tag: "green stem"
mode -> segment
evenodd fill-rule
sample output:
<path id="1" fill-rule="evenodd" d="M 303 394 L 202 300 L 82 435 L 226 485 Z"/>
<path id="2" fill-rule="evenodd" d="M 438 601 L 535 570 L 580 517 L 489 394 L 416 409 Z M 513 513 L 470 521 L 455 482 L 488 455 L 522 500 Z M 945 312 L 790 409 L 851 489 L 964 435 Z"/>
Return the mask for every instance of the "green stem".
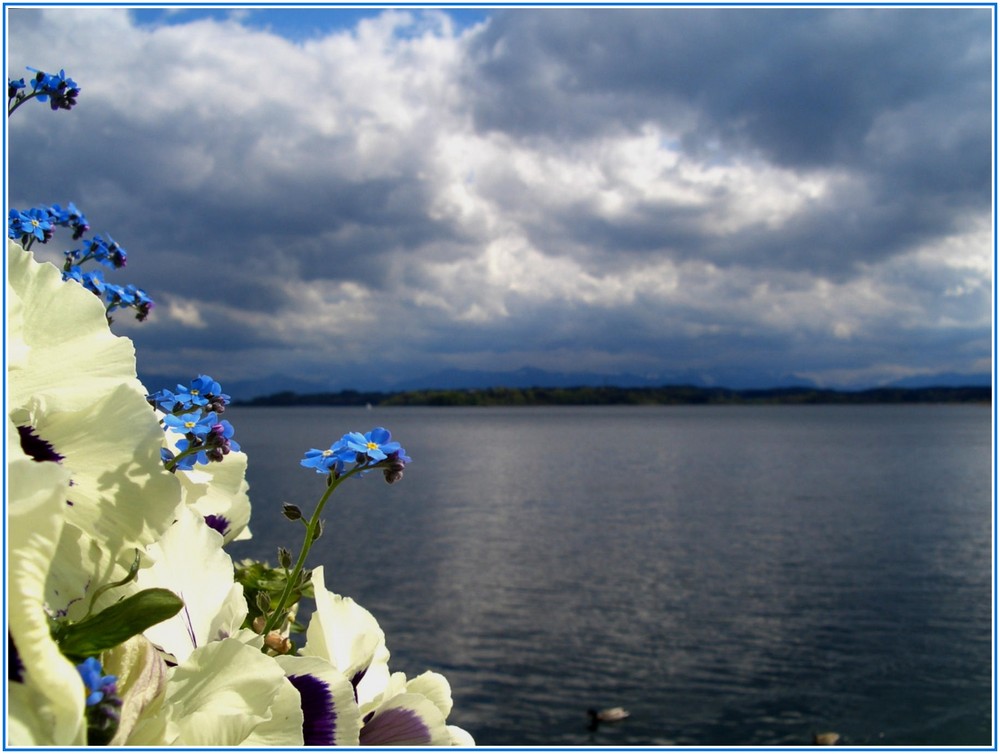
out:
<path id="1" fill-rule="evenodd" d="M 262 634 L 266 637 L 284 618 L 285 606 L 291 594 L 304 567 L 305 562 L 312 544 L 316 529 L 319 524 L 320 516 L 324 507 L 334 490 L 344 480 L 367 467 L 365 466 L 356 466 L 355 468 L 340 476 L 330 480 L 326 490 L 319 500 L 306 528 L 304 543 L 291 574 L 286 577 L 286 583 L 278 602 L 265 624 Z M 266 652 L 266 646 L 261 650 Z"/>
<path id="2" fill-rule="evenodd" d="M 67 258 L 64 264 L 63 270 L 68 272 L 73 266 L 81 267 L 85 263 L 90 260 L 95 258 L 95 255 L 91 252 L 89 252 L 77 262 L 73 263 Z"/>
<path id="3" fill-rule="evenodd" d="M 8 108 L 8 117 L 19 107 L 24 103 L 42 94 L 42 91 L 35 91 L 25 95 L 19 99 L 16 99 L 13 105 Z"/>
<path id="4" fill-rule="evenodd" d="M 134 560 L 126 576 L 119 581 L 106 584 L 95 590 L 91 598 L 86 615 L 81 620 L 81 622 L 91 616 L 97 598 L 107 591 L 116 587 L 123 586 L 136 578 L 141 559 L 138 549 L 136 549 Z"/>
<path id="5" fill-rule="evenodd" d="M 195 447 L 189 447 L 170 460 L 165 463 L 165 470 L 173 472 L 180 460 L 188 456 L 195 454 L 201 450 L 205 450 L 207 446 L 199 446 Z"/>

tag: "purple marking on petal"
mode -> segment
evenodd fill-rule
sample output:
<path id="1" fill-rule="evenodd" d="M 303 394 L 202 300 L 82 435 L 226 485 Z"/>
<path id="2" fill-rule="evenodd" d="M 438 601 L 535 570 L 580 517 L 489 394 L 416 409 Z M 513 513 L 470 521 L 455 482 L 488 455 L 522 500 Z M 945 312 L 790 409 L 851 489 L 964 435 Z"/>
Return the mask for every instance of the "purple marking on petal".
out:
<path id="1" fill-rule="evenodd" d="M 386 745 L 412 745 L 429 744 L 431 740 L 431 731 L 420 715 L 414 710 L 402 708 L 392 708 L 381 712 L 362 728 L 360 735 L 360 743 L 365 746 Z"/>
<path id="2" fill-rule="evenodd" d="M 197 639 L 193 628 L 193 624 L 191 618 L 186 602 L 185 603 L 183 593 L 180 593 L 180 599 L 184 602 L 183 611 L 183 619 L 185 623 L 188 635 L 194 648 L 198 647 Z"/>
<path id="3" fill-rule="evenodd" d="M 358 691 L 357 689 L 359 684 L 364 677 L 367 672 L 368 668 L 366 667 L 357 672 L 350 680 L 354 693 L 355 701 L 358 702 Z"/>
<path id="4" fill-rule="evenodd" d="M 61 462 L 64 457 L 56 452 L 51 444 L 39 437 L 36 433 L 34 428 L 26 425 L 17 427 L 22 450 L 35 461 L 40 462 L 46 461 L 55 462 Z"/>
<path id="5" fill-rule="evenodd" d="M 21 660 L 12 636 L 8 630 L 8 648 L 7 653 L 8 671 L 8 681 L 12 681 L 22 683 L 24 682 L 24 666 Z"/>
<path id="6" fill-rule="evenodd" d="M 327 683 L 312 674 L 288 675 L 289 682 L 299 691 L 303 716 L 303 743 L 308 746 L 326 746 L 335 745 L 336 721 L 337 717 L 332 694 Z"/>
<path id="7" fill-rule="evenodd" d="M 223 536 L 229 531 L 229 521 L 224 516 L 213 514 L 209 514 L 204 517 L 205 523 L 211 528 Z"/>

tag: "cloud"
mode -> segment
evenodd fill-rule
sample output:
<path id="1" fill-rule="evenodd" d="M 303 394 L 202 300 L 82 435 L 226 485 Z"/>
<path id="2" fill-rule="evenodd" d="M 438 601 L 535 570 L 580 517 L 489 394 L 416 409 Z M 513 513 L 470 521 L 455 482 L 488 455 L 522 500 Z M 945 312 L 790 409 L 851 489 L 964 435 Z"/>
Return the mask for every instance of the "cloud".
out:
<path id="1" fill-rule="evenodd" d="M 990 62 L 989 12 L 942 9 L 701 9 L 555 9 L 499 14 L 469 48 L 475 66 L 466 70 L 466 84 L 478 93 L 474 109 L 481 126 L 509 132 L 576 137 L 635 127 L 652 120 L 682 131 L 689 143 L 707 149 L 722 142 L 761 149 L 769 159 L 782 164 L 813 165 L 860 158 L 865 139 L 878 117 L 929 97 L 961 102 L 970 89 L 979 97 L 987 95 L 989 82 L 983 78 Z"/>
<path id="2" fill-rule="evenodd" d="M 412 9 L 354 16 L 344 25 L 289 21 L 296 10 L 147 18 L 119 8 L 10 9 L 8 63 L 11 76 L 27 65 L 69 72 L 84 89 L 72 113 L 25 108 L 10 119 L 9 188 L 13 206 L 73 200 L 130 251 L 128 279 L 148 289 L 162 306 L 146 324 L 121 323 L 156 373 L 209 372 L 222 381 L 285 372 L 354 388 L 451 366 L 495 369 L 530 364 L 552 369 L 670 374 L 685 369 L 798 373 L 829 382 L 888 379 L 933 370 L 969 372 L 988 363 L 992 280 L 991 167 L 992 22 L 988 9 L 499 9 L 468 25 L 441 11 Z"/>

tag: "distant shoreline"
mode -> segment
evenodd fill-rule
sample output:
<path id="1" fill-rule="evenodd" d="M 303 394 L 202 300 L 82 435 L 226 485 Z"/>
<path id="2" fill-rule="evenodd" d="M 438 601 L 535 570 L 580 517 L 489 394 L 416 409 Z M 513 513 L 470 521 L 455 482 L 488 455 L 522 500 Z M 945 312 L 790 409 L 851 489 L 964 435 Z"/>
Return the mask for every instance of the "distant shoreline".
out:
<path id="1" fill-rule="evenodd" d="M 876 388 L 858 391 L 850 391 L 807 388 L 784 388 L 741 390 L 687 386 L 669 386 L 650 388 L 601 387 L 536 388 L 491 388 L 374 392 L 348 391 L 301 394 L 289 391 L 233 402 L 238 406 L 540 406 L 567 405 L 576 406 L 599 405 L 767 405 L 906 404 L 992 404 L 992 387 L 974 387 Z"/>

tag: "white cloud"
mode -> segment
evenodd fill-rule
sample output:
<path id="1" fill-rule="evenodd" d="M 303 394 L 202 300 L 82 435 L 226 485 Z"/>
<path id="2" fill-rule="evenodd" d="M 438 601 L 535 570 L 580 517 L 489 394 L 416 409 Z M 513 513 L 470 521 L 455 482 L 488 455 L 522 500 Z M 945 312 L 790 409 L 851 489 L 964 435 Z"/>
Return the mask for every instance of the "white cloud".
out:
<path id="1" fill-rule="evenodd" d="M 188 327 L 199 329 L 208 327 L 196 303 L 189 301 L 184 301 L 177 298 L 173 298 L 167 302 L 165 316 L 169 319 Z"/>
<path id="2" fill-rule="evenodd" d="M 708 113 L 693 97 L 670 119 L 646 108 L 627 121 L 630 92 L 622 92 L 622 117 L 601 128 L 535 134 L 485 127 L 468 79 L 475 63 L 471 50 L 489 26 L 460 32 L 441 11 L 387 11 L 347 29 L 299 43 L 247 25 L 245 16 L 139 28 L 125 9 L 90 7 L 10 11 L 9 64 L 66 69 L 84 88 L 75 113 L 17 113 L 11 128 L 12 151 L 22 149 L 30 131 L 41 128 L 50 145 L 72 133 L 76 195 L 64 197 L 62 186 L 49 201 L 73 200 L 118 238 L 117 223 L 132 231 L 129 273 L 154 275 L 136 283 L 165 297 L 164 315 L 178 330 L 238 331 L 248 373 L 275 370 L 259 360 L 286 352 L 289 370 L 297 359 L 385 359 L 378 341 L 388 324 L 402 333 L 395 358 L 431 358 L 428 349 L 459 341 L 470 355 L 523 342 L 523 362 L 550 366 L 562 349 L 544 341 L 534 317 L 560 311 L 567 341 L 576 338 L 582 360 L 607 370 L 651 369 L 679 339 L 711 338 L 722 362 L 726 338 L 783 338 L 788 371 L 803 371 L 827 345 L 859 347 L 857 359 L 897 336 L 918 340 L 942 328 L 957 332 L 989 329 L 993 230 L 988 211 L 956 209 L 950 233 L 915 225 L 912 241 L 890 233 L 879 212 L 894 210 L 881 185 L 894 178 L 856 160 L 782 161 L 716 127 L 692 148 L 691 132 Z M 926 129 L 911 127 L 911 114 L 925 111 L 924 101 L 886 111 L 871 121 L 863 142 L 881 153 L 885 170 L 897 170 L 928 135 Z M 612 109 L 615 94 L 573 90 L 588 79 L 567 80 L 564 64 L 537 69 L 537 93 L 558 92 L 562 102 Z M 65 161 L 46 153 L 34 173 L 11 182 L 16 201 L 29 201 L 58 184 L 44 174 L 66 168 Z M 623 320 L 619 329 L 644 340 L 631 347 L 600 334 L 611 316 Z M 962 143 L 970 127 L 958 123 L 934 140 L 936 150 Z M 508 40 L 500 36 L 489 60 L 504 62 Z"/>

